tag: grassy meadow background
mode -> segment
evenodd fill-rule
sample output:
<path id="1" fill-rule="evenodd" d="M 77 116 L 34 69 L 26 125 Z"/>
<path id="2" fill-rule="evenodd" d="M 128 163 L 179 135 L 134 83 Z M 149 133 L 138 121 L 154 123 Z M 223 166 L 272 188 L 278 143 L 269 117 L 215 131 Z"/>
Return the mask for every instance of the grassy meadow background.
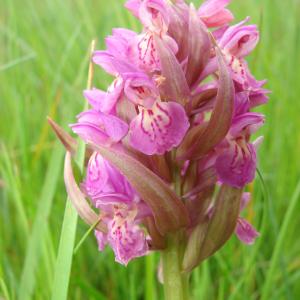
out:
<path id="1" fill-rule="evenodd" d="M 123 26 L 137 29 L 137 23 L 123 8 L 123 1 L 115 0 L 0 0 L 0 299 L 76 299 L 147 299 L 162 299 L 162 287 L 156 279 L 157 254 L 131 262 L 127 268 L 115 263 L 112 253 L 108 248 L 103 254 L 98 252 L 93 233 L 89 236 L 73 257 L 69 255 L 88 228 L 67 205 L 66 216 L 67 222 L 63 226 L 64 244 L 59 248 L 66 201 L 62 169 L 64 151 L 55 138 L 46 122 L 46 116 L 50 115 L 66 128 L 68 123 L 74 122 L 75 116 L 84 106 L 82 91 L 86 86 L 89 44 L 93 38 L 97 38 L 97 49 L 104 48 L 104 37 L 111 33 L 111 28 Z M 263 180 L 258 179 L 248 188 L 254 192 L 252 204 L 246 211 L 246 217 L 255 224 L 262 234 L 255 244 L 250 247 L 242 245 L 234 236 L 218 254 L 208 260 L 194 272 L 192 277 L 193 299 L 213 300 L 284 299 L 295 300 L 300 299 L 300 243 L 299 235 L 300 221 L 300 130 L 300 0 L 233 0 L 231 8 L 239 20 L 250 14 L 253 22 L 258 23 L 261 31 L 261 42 L 249 60 L 253 72 L 258 79 L 269 78 L 267 88 L 273 91 L 269 104 L 258 110 L 265 112 L 267 119 L 266 126 L 260 131 L 266 138 L 259 151 L 259 167 Z M 97 67 L 93 85 L 105 89 L 110 79 Z M 73 259 L 70 278 L 67 274 Z"/>

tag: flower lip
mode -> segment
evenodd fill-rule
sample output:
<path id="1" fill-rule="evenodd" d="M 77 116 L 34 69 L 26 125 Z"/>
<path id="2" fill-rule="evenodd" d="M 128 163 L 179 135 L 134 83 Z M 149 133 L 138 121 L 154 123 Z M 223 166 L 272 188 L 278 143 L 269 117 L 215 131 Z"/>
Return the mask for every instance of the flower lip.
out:
<path id="1" fill-rule="evenodd" d="M 174 102 L 158 102 L 157 100 L 151 109 L 141 108 L 137 117 L 131 122 L 129 135 L 130 137 L 130 142 L 133 147 L 148 155 L 159 154 L 163 154 L 167 151 L 169 151 L 180 144 L 188 129 L 189 125 L 188 119 L 183 107 L 179 104 Z"/>

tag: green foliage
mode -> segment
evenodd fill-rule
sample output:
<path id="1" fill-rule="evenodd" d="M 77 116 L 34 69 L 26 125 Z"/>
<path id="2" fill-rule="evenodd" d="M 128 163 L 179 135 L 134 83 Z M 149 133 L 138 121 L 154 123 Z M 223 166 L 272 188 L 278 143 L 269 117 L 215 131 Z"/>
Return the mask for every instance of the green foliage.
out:
<path id="1" fill-rule="evenodd" d="M 97 48 L 104 48 L 104 37 L 111 32 L 112 27 L 128 26 L 134 29 L 138 28 L 137 22 L 122 8 L 123 1 L 61 0 L 1 0 L 0 19 L 0 249 L 0 299 L 51 299 L 66 299 L 65 290 L 70 280 L 68 299 L 162 299 L 162 287 L 156 280 L 158 255 L 134 261 L 126 268 L 116 264 L 110 249 L 99 254 L 93 235 L 88 236 L 74 256 L 69 255 L 73 252 L 76 221 L 74 215 L 69 215 L 69 227 L 63 226 L 64 243 L 59 245 L 66 206 L 66 195 L 63 182 L 62 165 L 63 151 L 56 141 L 46 121 L 46 116 L 50 115 L 60 124 L 66 128 L 68 123 L 74 122 L 75 115 L 82 110 L 84 100 L 81 94 L 86 85 L 88 69 L 88 49 L 92 38 L 98 38 Z M 259 24 L 262 33 L 261 42 L 249 61 L 254 74 L 260 79 L 269 78 L 268 88 L 273 91 L 270 103 L 262 109 L 267 118 L 266 126 L 260 131 L 266 138 L 259 151 L 260 163 L 259 167 L 264 180 L 264 185 L 259 178 L 248 188 L 254 192 L 252 203 L 244 214 L 258 227 L 261 234 L 255 245 L 249 247 L 242 245 L 234 236 L 221 251 L 195 271 L 192 277 L 192 283 L 194 299 L 273 299 L 300 299 L 300 287 L 296 285 L 300 276 L 300 241 L 296 231 L 300 225 L 298 214 L 300 208 L 299 193 L 300 165 L 299 155 L 300 143 L 299 127 L 300 61 L 300 0 L 233 0 L 231 7 L 239 20 L 248 15 L 253 16 L 252 21 Z M 104 90 L 111 79 L 100 70 L 96 69 L 94 84 Z M 76 245 L 89 228 L 79 220 L 76 232 Z M 73 262 L 71 276 L 67 275 L 72 257 Z"/>

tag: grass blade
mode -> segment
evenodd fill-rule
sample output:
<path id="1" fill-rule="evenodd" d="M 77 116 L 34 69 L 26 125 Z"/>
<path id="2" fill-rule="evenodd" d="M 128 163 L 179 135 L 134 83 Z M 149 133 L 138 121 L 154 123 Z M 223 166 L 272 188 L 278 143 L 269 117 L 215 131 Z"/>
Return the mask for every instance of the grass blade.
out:
<path id="1" fill-rule="evenodd" d="M 9 300 L 12 298 L 10 298 L 8 290 L 6 285 L 3 279 L 0 276 L 0 289 L 3 295 L 5 300 Z"/>
<path id="2" fill-rule="evenodd" d="M 56 262 L 54 280 L 52 292 L 52 300 L 60 300 L 67 299 L 67 296 L 71 270 L 73 254 L 73 250 L 75 242 L 75 236 L 77 224 L 77 219 L 78 219 L 76 210 L 73 207 L 70 200 L 67 199 L 65 210 L 64 218 L 59 245 L 58 254 Z"/>
<path id="3" fill-rule="evenodd" d="M 270 262 L 270 266 L 267 272 L 265 281 L 264 286 L 262 292 L 261 300 L 265 300 L 270 299 L 270 294 L 273 287 L 273 277 L 275 273 L 276 275 L 275 269 L 279 260 L 281 251 L 284 244 L 285 239 L 290 223 L 293 219 L 292 218 L 294 212 L 300 195 L 300 181 L 299 181 L 291 199 L 290 204 L 284 218 L 281 228 L 279 232 L 278 237 L 272 257 Z"/>
<path id="4" fill-rule="evenodd" d="M 58 254 L 56 262 L 54 280 L 51 300 L 63 300 L 67 299 L 68 289 L 70 278 L 72 262 L 74 245 L 75 245 L 75 238 L 77 223 L 78 216 L 76 211 L 73 207 L 70 200 L 67 199 L 60 240 L 59 245 Z M 75 159 L 78 165 L 80 170 L 82 171 L 84 166 L 85 148 L 85 144 L 81 141 L 79 144 L 77 155 Z M 87 85 L 87 88 L 91 88 L 92 81 L 93 77 L 93 64 L 90 62 Z M 91 45 L 91 54 L 95 48 L 95 39 Z M 83 108 L 86 109 L 87 105 L 86 103 Z"/>
<path id="5" fill-rule="evenodd" d="M 20 286 L 18 293 L 18 299 L 22 300 L 31 299 L 35 284 L 35 277 L 36 269 L 38 265 L 45 237 L 48 224 L 48 219 L 52 206 L 52 202 L 56 188 L 61 168 L 63 156 L 63 149 L 57 142 L 57 145 L 52 153 L 49 164 L 40 198 L 38 198 L 39 202 L 35 220 L 33 225 L 31 234 L 29 238 L 26 251 L 26 255 L 22 272 Z"/>

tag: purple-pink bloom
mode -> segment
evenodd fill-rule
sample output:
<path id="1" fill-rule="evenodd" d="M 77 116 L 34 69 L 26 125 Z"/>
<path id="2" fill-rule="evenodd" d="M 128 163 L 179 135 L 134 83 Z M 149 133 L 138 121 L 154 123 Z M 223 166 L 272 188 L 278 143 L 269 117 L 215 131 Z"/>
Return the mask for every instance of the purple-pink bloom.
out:
<path id="1" fill-rule="evenodd" d="M 145 255 L 148 249 L 146 235 L 144 231 L 139 225 L 141 219 L 152 213 L 147 206 L 140 198 L 132 187 L 125 178 L 100 155 L 94 152 L 89 161 L 86 178 L 82 184 L 82 188 L 87 195 L 91 198 L 95 207 L 101 209 L 103 222 L 107 224 L 108 230 L 106 234 L 96 231 L 96 236 L 100 251 L 103 250 L 106 244 L 110 245 L 115 253 L 116 257 L 116 261 L 126 265 L 132 258 Z"/>
<path id="2" fill-rule="evenodd" d="M 225 53 L 233 56 L 237 58 L 242 58 L 250 54 L 251 52 L 256 46 L 259 40 L 259 33 L 256 25 L 243 25 L 250 20 L 247 18 L 241 22 L 236 25 L 228 27 L 228 29 L 224 32 L 222 36 L 219 40 L 219 46 L 223 49 Z"/>
<path id="3" fill-rule="evenodd" d="M 112 248 L 117 262 L 125 265 L 134 258 L 145 255 L 151 250 L 162 249 L 167 246 L 166 236 L 171 232 L 182 231 L 187 246 L 183 261 L 183 270 L 190 270 L 221 247 L 235 230 L 239 239 L 248 245 L 253 243 L 258 233 L 246 220 L 237 216 L 249 199 L 248 194 L 242 195 L 242 189 L 255 179 L 258 145 L 263 141 L 261 136 L 253 142 L 252 135 L 264 124 L 264 115 L 250 111 L 255 107 L 267 103 L 269 91 L 263 87 L 267 80 L 258 80 L 251 74 L 246 58 L 255 48 L 259 40 L 259 33 L 256 25 L 247 25 L 248 18 L 230 27 L 233 15 L 227 8 L 231 0 L 207 0 L 198 9 L 182 0 L 128 0 L 124 6 L 141 22 L 142 30 L 137 32 L 122 28 L 113 29 L 112 34 L 105 39 L 106 49 L 93 51 L 92 61 L 114 78 L 105 91 L 94 87 L 84 90 L 84 96 L 92 108 L 79 114 L 75 124 L 70 125 L 72 129 L 93 151 L 90 155 L 85 178 L 80 188 L 75 185 L 68 164 L 65 179 L 68 191 L 75 199 L 74 203 L 83 219 L 89 224 L 93 224 L 98 217 L 101 224 L 95 232 L 99 250 L 103 251 L 107 244 Z M 87 196 L 94 208 L 80 203 Z M 61 139 L 67 136 L 58 131 Z M 216 186 L 218 192 L 216 198 L 214 193 Z M 199 254 L 193 249 L 202 249 Z M 203 243 L 195 248 L 195 243 Z"/>
<path id="4" fill-rule="evenodd" d="M 109 244 L 114 252 L 116 261 L 126 266 L 131 259 L 143 256 L 147 253 L 148 249 L 147 239 L 144 231 L 138 225 L 134 220 L 136 212 L 126 209 L 126 207 L 118 206 L 114 206 L 114 213 L 112 218 L 104 218 L 104 221 L 107 221 L 108 229 L 108 233 L 106 234 L 96 230 L 95 234 L 98 244 L 99 251 L 103 251 L 106 245 Z"/>
<path id="5" fill-rule="evenodd" d="M 256 152 L 254 147 L 250 144 L 246 144 L 242 145 L 235 142 L 229 146 L 227 150 L 222 153 L 216 160 L 216 169 L 221 181 L 224 183 L 231 185 L 237 188 L 240 188 L 249 183 L 254 179 L 256 168 Z"/>
<path id="6" fill-rule="evenodd" d="M 95 152 L 90 158 L 87 169 L 87 172 L 85 180 L 82 184 L 82 189 L 90 198 L 92 200 L 95 207 L 103 209 L 107 213 L 112 211 L 112 207 L 117 204 L 124 204 L 135 209 L 139 206 L 139 217 L 149 214 L 149 209 L 123 175 L 118 171 L 107 161 L 99 154 Z"/>
<path id="7" fill-rule="evenodd" d="M 116 261 L 122 264 L 127 265 L 130 260 L 134 258 L 142 256 L 146 254 L 148 250 L 148 246 L 145 234 L 143 230 L 134 222 L 136 211 L 129 211 L 125 208 L 115 208 L 114 218 L 108 222 L 108 231 L 109 231 L 107 239 L 111 246 L 115 254 Z"/>
<path id="8" fill-rule="evenodd" d="M 250 73 L 247 62 L 245 61 L 244 57 L 250 54 L 256 46 L 259 40 L 259 34 L 256 25 L 246 25 L 244 24 L 250 20 L 247 18 L 236 25 L 228 27 L 222 28 L 214 32 L 214 35 L 218 42 L 218 43 L 222 50 L 225 59 L 231 71 L 233 80 L 242 87 L 242 90 L 249 90 L 257 86 L 257 82 Z M 216 69 L 214 60 L 213 60 L 210 67 L 212 70 Z"/>
<path id="9" fill-rule="evenodd" d="M 138 16 L 141 22 L 144 26 L 144 31 L 132 39 L 131 43 L 129 43 L 128 56 L 135 65 L 136 63 L 138 67 L 147 72 L 160 71 L 160 62 L 155 41 L 155 36 L 158 36 L 167 43 L 175 54 L 178 50 L 178 46 L 171 36 L 167 35 L 169 20 L 169 10 L 165 1 L 161 0 L 144 0 L 139 3 L 136 1 L 129 1 L 129 7 L 134 7 L 133 11 L 138 10 Z"/>
<path id="10" fill-rule="evenodd" d="M 254 180 L 256 169 L 256 148 L 249 141 L 249 136 L 255 132 L 264 122 L 264 118 L 262 115 L 255 113 L 246 113 L 235 117 L 228 135 L 224 142 L 225 146 L 221 151 L 216 160 L 215 165 L 217 173 L 221 181 L 234 187 L 240 188 Z"/>

